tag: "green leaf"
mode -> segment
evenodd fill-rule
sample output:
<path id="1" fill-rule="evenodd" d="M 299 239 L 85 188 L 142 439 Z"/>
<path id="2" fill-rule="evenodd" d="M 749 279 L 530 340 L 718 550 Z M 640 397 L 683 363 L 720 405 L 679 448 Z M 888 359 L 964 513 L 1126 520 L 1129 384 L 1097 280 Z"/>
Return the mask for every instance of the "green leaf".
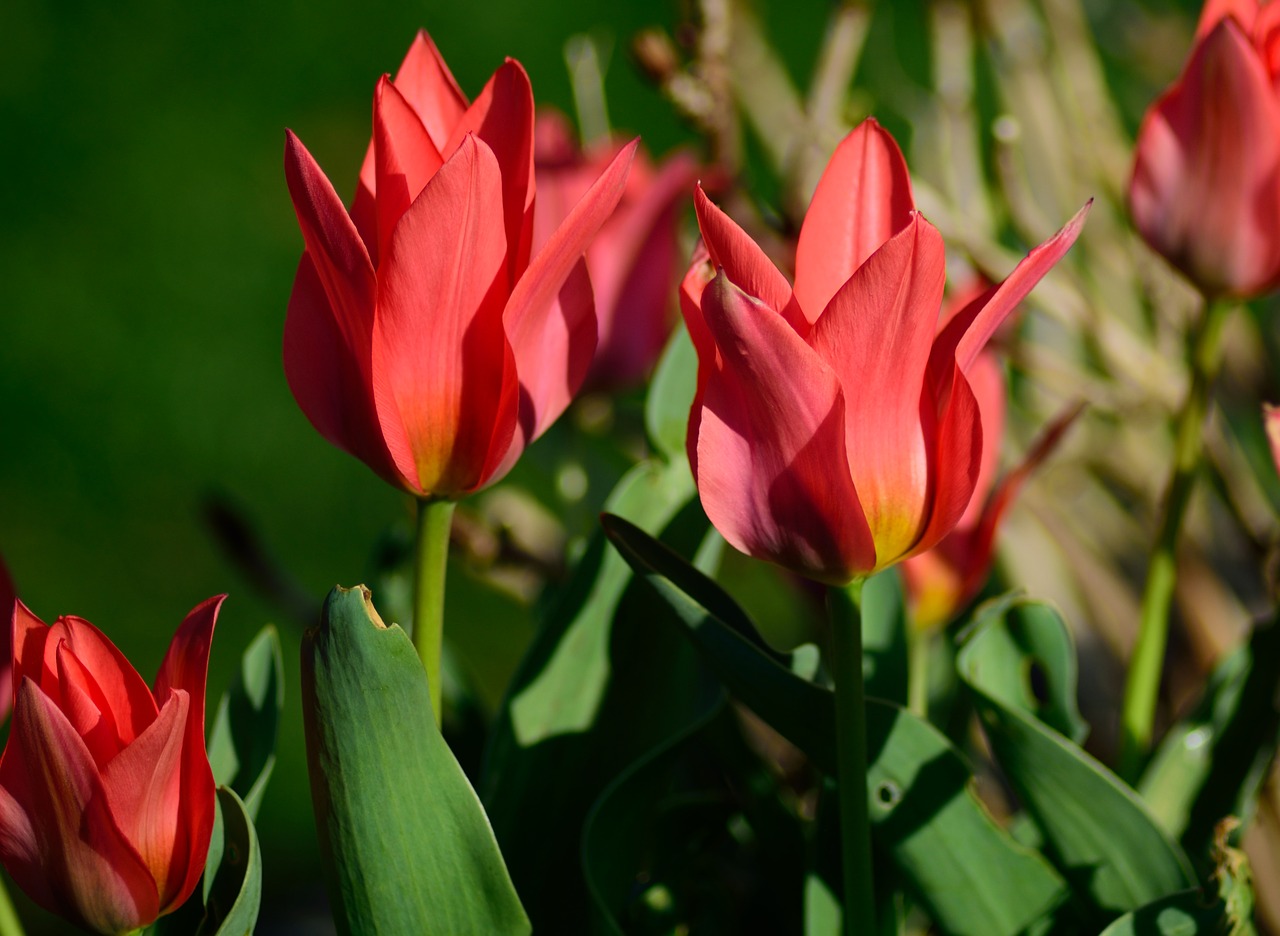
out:
<path id="1" fill-rule="evenodd" d="M 890 855 L 918 899 L 945 933 L 983 936 L 1020 933 L 1065 898 L 1065 884 L 1039 856 L 1017 845 L 988 815 L 972 791 L 972 777 L 960 754 L 931 726 L 894 705 L 868 700 L 868 791 L 875 844 Z M 807 681 L 794 673 L 789 658 L 768 648 L 743 610 L 717 585 L 647 534 L 620 518 L 606 515 L 602 521 L 613 545 L 660 596 L 709 665 L 730 692 L 801 749 L 828 775 L 835 771 L 834 699 L 830 690 Z"/>
<path id="2" fill-rule="evenodd" d="M 481 804 L 434 722 L 425 673 L 409 638 L 398 625 L 385 626 L 373 607 L 368 590 L 361 586 L 353 589 L 335 588 L 327 598 L 320 627 L 305 636 L 302 653 L 303 706 L 312 796 L 328 890 L 339 932 L 353 934 L 449 934 L 458 933 L 525 934 L 532 930 L 514 889 Z"/>
<path id="3" fill-rule="evenodd" d="M 651 444 L 670 462 L 686 462 L 686 436 L 690 410 L 695 394 L 698 364 L 696 352 L 683 321 L 674 331 L 656 367 L 645 402 L 645 425 Z"/>
<path id="4" fill-rule="evenodd" d="M 1074 650 L 1066 626 L 1052 607 L 1015 598 L 980 608 L 974 630 L 958 657 L 959 673 L 971 692 L 996 760 L 1044 837 L 1045 851 L 1071 883 L 1076 894 L 1102 918 L 1128 911 L 1194 885 L 1189 863 L 1180 848 L 1162 831 L 1138 796 L 1102 765 L 1078 748 L 1063 732 L 1080 733 L 1074 702 L 1075 678 Z"/>
<path id="5" fill-rule="evenodd" d="M 1280 624 L 1274 623 L 1256 626 L 1248 643 L 1227 656 L 1215 669 L 1195 710 L 1169 730 L 1143 775 L 1138 789 L 1164 829 L 1179 840 L 1188 854 L 1198 858 L 1207 855 L 1216 822 L 1231 814 L 1247 822 L 1276 753 L 1280 732 L 1280 713 L 1275 702 L 1280 681 Z"/>
<path id="6" fill-rule="evenodd" d="M 207 743 L 208 752 L 216 784 L 232 788 L 241 798 L 250 817 L 255 819 L 275 762 L 275 745 L 284 698 L 283 660 L 278 634 L 273 626 L 268 625 L 262 629 L 245 650 L 232 683 L 221 698 Z"/>

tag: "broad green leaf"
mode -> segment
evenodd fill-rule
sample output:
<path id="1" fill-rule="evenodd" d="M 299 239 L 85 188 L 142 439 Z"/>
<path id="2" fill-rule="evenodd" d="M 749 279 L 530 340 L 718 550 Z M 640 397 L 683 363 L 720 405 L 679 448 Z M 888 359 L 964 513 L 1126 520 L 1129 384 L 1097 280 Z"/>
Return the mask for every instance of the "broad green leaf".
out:
<path id="1" fill-rule="evenodd" d="M 1195 710 L 1168 732 L 1143 775 L 1138 789 L 1161 825 L 1196 859 L 1206 856 L 1216 822 L 1231 814 L 1247 822 L 1275 755 L 1280 734 L 1280 714 L 1275 699 L 1280 682 L 1280 624 L 1257 625 L 1247 645 L 1228 655 L 1215 669 Z"/>
<path id="2" fill-rule="evenodd" d="M 255 818 L 275 762 L 275 744 L 284 697 L 283 661 L 278 634 L 273 626 L 269 625 L 262 629 L 245 650 L 232 683 L 221 698 L 209 736 L 207 746 L 216 784 L 232 788 L 242 799 L 251 819 Z"/>
<path id="3" fill-rule="evenodd" d="M 674 331 L 661 356 L 651 381 L 645 403 L 645 425 L 651 444 L 670 462 L 677 463 L 686 462 L 686 436 L 691 406 L 695 395 L 698 363 L 695 349 L 685 326 L 682 322 Z"/>
<path id="4" fill-rule="evenodd" d="M 945 933 L 979 936 L 1017 935 L 1057 905 L 1067 895 L 1064 883 L 1039 856 L 1017 845 L 988 815 L 972 792 L 972 777 L 959 753 L 931 726 L 894 705 L 868 700 L 868 793 L 876 845 L 891 855 L 915 895 Z M 658 593 L 711 668 L 735 697 L 804 751 L 828 775 L 835 771 L 834 701 L 831 691 L 795 675 L 789 659 L 766 646 L 747 616 L 722 589 L 660 543 L 619 517 L 602 518 L 610 539 L 635 570 Z"/>
<path id="5" fill-rule="evenodd" d="M 336 589 L 327 597 L 320 627 L 305 636 L 302 654 L 303 706 L 311 787 L 327 887 L 340 933 L 365 934 L 525 934 L 532 930 L 512 885 L 483 808 L 434 722 L 426 676 L 410 639 L 398 625 L 385 626 L 374 609 L 367 588 Z"/>
<path id="6" fill-rule="evenodd" d="M 543 606 L 540 629 L 518 672 L 492 729 L 479 788 L 513 878 L 538 932 L 584 932 L 590 904 L 579 861 L 583 824 L 593 803 L 621 771 L 688 724 L 697 696 L 699 664 L 687 642 L 670 628 L 654 627 L 657 600 L 635 582 L 629 568 L 596 533 L 565 584 L 551 592 Z M 694 495 L 687 464 L 664 466 L 649 462 L 628 473 L 610 497 L 609 504 L 691 553 L 707 538 L 708 524 Z"/>
<path id="7" fill-rule="evenodd" d="M 1025 600 L 1012 600 L 980 610 L 974 630 L 958 657 L 959 674 L 973 693 L 975 705 L 998 763 L 1044 837 L 1045 851 L 1071 883 L 1076 895 L 1103 917 L 1129 911 L 1195 884 L 1187 858 L 1160 828 L 1136 794 L 1096 760 L 1085 753 L 1057 728 L 1075 732 L 1079 723 L 1074 708 L 1075 681 L 1074 652 L 1065 624 L 1050 606 Z"/>
<path id="8" fill-rule="evenodd" d="M 903 705 L 907 705 L 909 669 L 904 598 L 900 578 L 895 569 L 873 577 L 866 582 L 862 592 L 862 619 L 865 690 L 867 696 Z"/>

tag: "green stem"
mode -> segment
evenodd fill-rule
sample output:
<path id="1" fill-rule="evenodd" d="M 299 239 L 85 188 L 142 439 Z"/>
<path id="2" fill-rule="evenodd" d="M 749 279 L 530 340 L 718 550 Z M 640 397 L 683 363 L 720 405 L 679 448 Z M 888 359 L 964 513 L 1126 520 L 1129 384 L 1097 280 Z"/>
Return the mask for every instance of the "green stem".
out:
<path id="1" fill-rule="evenodd" d="M 442 701 L 441 668 L 443 639 L 445 580 L 451 522 L 455 503 L 450 500 L 436 500 L 422 499 L 419 504 L 413 584 L 413 637 L 415 646 L 427 672 L 431 702 L 437 726 L 442 724 Z"/>
<path id="2" fill-rule="evenodd" d="M 866 731 L 860 601 L 862 583 L 860 579 L 846 588 L 830 587 L 827 597 L 832 632 L 830 670 L 835 686 L 836 708 L 838 791 L 841 836 L 844 907 L 843 918 L 845 936 L 868 936 L 875 932 L 875 915 L 870 828 L 868 813 Z"/>
<path id="3" fill-rule="evenodd" d="M 909 621 L 907 629 L 908 675 L 908 707 L 910 712 L 923 719 L 928 720 L 929 682 L 929 658 L 931 647 L 931 632 L 921 630 L 914 626 L 914 622 Z"/>
<path id="4" fill-rule="evenodd" d="M 1154 719 L 1167 640 L 1170 609 L 1176 581 L 1176 550 L 1182 524 L 1203 454 L 1203 427 L 1208 410 L 1211 389 L 1221 364 L 1222 335 L 1231 305 L 1207 300 L 1202 320 L 1190 344 L 1191 388 L 1177 420 L 1173 466 L 1157 534 L 1149 562 L 1142 602 L 1138 637 L 1130 662 L 1124 698 L 1120 774 L 1130 782 L 1136 781 L 1152 739 Z"/>
<path id="5" fill-rule="evenodd" d="M 24 936 L 24 929 L 13 905 L 6 886 L 3 881 L 0 881 L 0 936 Z"/>

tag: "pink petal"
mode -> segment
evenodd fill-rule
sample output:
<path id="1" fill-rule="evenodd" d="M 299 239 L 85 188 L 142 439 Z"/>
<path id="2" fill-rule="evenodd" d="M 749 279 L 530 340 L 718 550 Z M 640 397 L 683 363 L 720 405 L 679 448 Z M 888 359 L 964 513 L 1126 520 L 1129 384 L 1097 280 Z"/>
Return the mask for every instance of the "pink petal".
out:
<path id="1" fill-rule="evenodd" d="M 876 546 L 876 565 L 885 567 L 910 549 L 923 529 L 930 488 L 929 464 L 919 408 L 945 284 L 945 260 L 942 239 L 935 228 L 915 213 L 908 226 L 883 244 L 838 291 L 812 329 L 810 345 L 836 374 L 844 394 L 846 445 L 852 477 Z"/>
<path id="2" fill-rule="evenodd" d="M 797 244 L 795 288 L 796 299 L 810 323 L 816 321 L 831 300 L 865 260 L 910 222 L 914 204 L 906 163 L 894 138 L 870 117 L 841 140 L 822 175 L 805 216 Z"/>
<path id="3" fill-rule="evenodd" d="M 32 680 L 24 678 L 16 696 L 12 733 L 0 763 L 0 785 L 7 795 L 0 798 L 0 812 L 6 832 L 0 836 L 0 859 L 20 887 L 40 905 L 100 933 L 125 932 L 154 921 L 159 911 L 155 880 L 115 824 L 102 792 L 101 782 L 89 751 L 61 712 Z"/>
<path id="4" fill-rule="evenodd" d="M 476 99 L 454 127 L 448 141 L 439 151 L 447 159 L 467 135 L 473 133 L 493 152 L 501 171 L 501 191 L 511 283 L 520 277 L 529 261 L 532 244 L 534 185 L 533 145 L 534 103 L 528 76 L 518 62 L 509 58 L 494 74 Z"/>
<path id="5" fill-rule="evenodd" d="M 420 493 L 450 496 L 469 491 L 481 483 L 496 436 L 509 436 L 515 416 L 514 387 L 501 324 L 505 279 L 506 244 L 502 227 L 501 178 L 498 164 L 489 148 L 469 134 L 399 221 L 379 273 L 378 314 L 374 335 L 375 371 L 382 378 L 374 391 L 383 431 L 402 425 L 406 447 L 391 450 L 397 466 Z"/>
<path id="6" fill-rule="evenodd" d="M 735 548 L 822 581 L 843 582 L 875 566 L 875 548 L 847 468 L 843 398 L 835 374 L 775 311 L 737 288 L 722 271 L 702 295 L 702 311 L 720 352 L 720 365 L 711 370 L 704 389 L 698 439 L 697 481 L 702 502 L 710 520 Z"/>
<path id="7" fill-rule="evenodd" d="M 952 318 L 935 340 L 930 362 L 931 379 L 940 387 L 950 380 L 950 371 L 953 363 L 966 373 L 980 352 L 1004 320 L 1064 255 L 1078 237 L 1092 203 L 1091 199 L 1058 233 L 1031 251 L 1003 281 L 969 304 Z"/>
<path id="8" fill-rule="evenodd" d="M 724 269 L 729 279 L 748 295 L 781 312 L 790 313 L 792 306 L 792 289 L 786 278 L 747 233 L 709 200 L 700 184 L 695 187 L 694 204 L 700 230 L 713 266 Z M 808 321 L 801 316 L 788 317 L 801 331 L 807 331 Z"/>
<path id="9" fill-rule="evenodd" d="M 620 201 L 636 146 L 635 140 L 621 150 L 528 266 L 508 300 L 503 319 L 514 352 L 521 390 L 520 426 L 504 465 L 508 466 L 526 445 L 543 432 L 563 412 L 585 378 L 595 347 L 595 318 L 590 289 L 581 256 Z M 581 271 L 571 278 L 570 274 L 581 265 Z"/>
<path id="10" fill-rule="evenodd" d="M 379 255 L 384 256 L 396 223 L 444 162 L 418 115 L 385 76 L 378 83 L 375 94 L 374 117 L 374 141 Z"/>
<path id="11" fill-rule="evenodd" d="M 1148 243 L 1208 293 L 1246 296 L 1267 290 L 1280 276 L 1280 104 L 1266 68 L 1249 38 L 1231 18 L 1221 21 L 1197 46 L 1181 78 L 1148 112 L 1139 132 L 1129 202 L 1135 224 Z"/>
<path id="12" fill-rule="evenodd" d="M 1247 33 L 1251 31 L 1259 11 L 1259 0 L 1206 0 L 1197 24 L 1195 39 L 1197 43 L 1210 33 L 1226 17 L 1234 17 L 1241 29 Z"/>
<path id="13" fill-rule="evenodd" d="M 374 402 L 369 366 L 348 346 L 334 316 L 310 255 L 304 253 L 299 265 L 289 303 L 284 332 L 283 363 L 289 387 L 305 416 L 327 441 L 364 462 L 382 478 L 397 487 L 413 491 L 413 485 L 398 470 L 389 449 L 406 450 L 403 427 L 393 423 L 384 428 L 380 426 Z M 365 340 L 363 354 L 372 354 Z"/>
<path id="14" fill-rule="evenodd" d="M 697 442 L 702 410 L 702 397 L 708 376 L 719 367 L 719 353 L 701 312 L 701 302 L 706 288 L 715 277 L 716 271 L 710 260 L 705 242 L 700 239 L 695 247 L 690 267 L 681 283 L 679 294 L 681 312 L 698 358 L 697 381 L 688 424 L 686 447 L 691 470 L 696 479 L 698 471 L 697 454 Z"/>
<path id="15" fill-rule="evenodd" d="M 191 610 L 174 635 L 155 681 L 155 699 L 163 705 L 169 704 L 173 693 L 185 693 L 189 699 L 183 737 L 180 785 L 184 820 L 178 824 L 174 839 L 172 864 L 161 906 L 167 910 L 179 902 L 166 899 L 171 894 L 190 895 L 202 874 L 213 827 L 215 788 L 205 746 L 206 687 L 209 653 L 219 610 L 226 596 L 220 595 L 206 600 Z"/>
<path id="16" fill-rule="evenodd" d="M 120 829 L 149 869 L 158 891 L 161 912 L 178 906 L 192 891 L 182 892 L 189 879 L 193 889 L 205 865 L 205 852 L 193 853 L 191 824 L 203 811 L 196 799 L 200 792 L 183 786 L 184 744 L 193 698 L 184 690 L 171 691 L 155 722 L 111 761 L 102 774 L 105 800 Z M 190 874 L 194 861 L 200 866 L 194 875 Z M 212 775 L 210 771 L 210 794 L 212 790 Z M 206 852 L 209 840 L 204 836 Z"/>

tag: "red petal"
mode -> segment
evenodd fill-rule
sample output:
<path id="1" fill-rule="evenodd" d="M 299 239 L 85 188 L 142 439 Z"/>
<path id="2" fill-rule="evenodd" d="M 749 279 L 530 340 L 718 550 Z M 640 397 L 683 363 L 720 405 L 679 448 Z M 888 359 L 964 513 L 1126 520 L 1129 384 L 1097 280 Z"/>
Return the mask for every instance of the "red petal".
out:
<path id="1" fill-rule="evenodd" d="M 945 258 L 942 240 L 935 228 L 916 214 L 908 226 L 881 246 L 835 295 L 811 331 L 810 344 L 836 374 L 844 393 L 846 438 L 851 474 L 876 545 L 876 563 L 880 568 L 894 561 L 911 548 L 923 530 L 930 486 L 929 463 L 920 411 L 927 365 L 936 330 L 945 282 Z"/>
<path id="2" fill-rule="evenodd" d="M 1229 16 L 1235 18 L 1239 25 L 1246 33 L 1252 30 L 1259 11 L 1259 0 L 1206 0 L 1198 22 L 1195 37 L 1197 43 L 1211 32 L 1218 23 Z"/>
<path id="3" fill-rule="evenodd" d="M 802 331 L 807 330 L 808 321 L 792 315 L 792 289 L 786 278 L 747 233 L 713 203 L 698 183 L 694 192 L 694 204 L 700 230 L 713 266 L 724 269 L 729 279 L 748 295 L 785 314 Z"/>
<path id="4" fill-rule="evenodd" d="M 466 134 L 473 133 L 490 148 L 501 171 L 501 191 L 508 257 L 508 270 L 513 284 L 529 262 L 532 243 L 534 188 L 534 101 L 528 77 L 519 62 L 509 59 L 493 75 L 480 94 L 454 127 L 448 142 L 439 151 L 447 159 L 460 144 Z"/>
<path id="5" fill-rule="evenodd" d="M 12 706 L 13 691 L 14 639 L 15 618 L 17 611 L 17 602 L 16 591 L 6 566 L 0 556 L 0 619 L 6 619 L 6 625 L 0 632 L 0 722 L 7 718 Z"/>
<path id="6" fill-rule="evenodd" d="M 390 453 L 390 448 L 405 449 L 403 427 L 393 423 L 384 428 L 389 437 L 384 438 L 375 407 L 368 363 L 362 363 L 353 349 L 348 346 L 334 316 L 310 255 L 304 253 L 299 265 L 289 303 L 284 332 L 283 361 L 287 381 L 297 403 L 316 430 L 332 444 L 359 459 L 390 484 L 412 491 L 414 486 L 400 473 Z M 367 340 L 362 353 L 372 355 Z"/>
<path id="7" fill-rule="evenodd" d="M 117 824 L 149 869 L 158 890 L 161 912 L 177 907 L 191 892 L 181 890 L 189 883 L 193 889 L 205 864 L 205 851 L 193 855 L 191 822 L 204 811 L 196 801 L 201 791 L 186 789 L 183 784 L 184 740 L 190 720 L 191 696 L 184 690 L 171 691 L 155 722 L 107 766 L 102 775 L 105 798 Z M 194 875 L 188 873 L 197 858 L 199 867 Z M 207 852 L 208 838 L 203 839 Z"/>
<path id="8" fill-rule="evenodd" d="M 103 689 L 70 649 L 64 641 L 57 641 L 56 646 L 56 659 L 60 698 L 56 700 L 71 725 L 85 742 L 99 771 L 112 760 L 127 743 L 122 741 L 110 703 Z"/>
<path id="9" fill-rule="evenodd" d="M 994 352 L 988 349 L 979 355 L 968 373 L 967 378 L 978 404 L 984 442 L 974 495 L 957 526 L 957 530 L 971 528 L 977 523 L 985 501 L 995 480 L 999 465 L 1001 442 L 1004 430 L 1007 390 L 1003 368 Z"/>
<path id="10" fill-rule="evenodd" d="M 620 201 L 636 146 L 635 140 L 621 150 L 531 262 L 508 299 L 503 319 L 514 352 L 521 389 L 520 429 L 505 463 L 509 464 L 527 444 L 542 433 L 563 411 L 585 379 L 595 348 L 595 320 L 589 281 L 583 272 L 571 279 L 570 275 L 582 262 L 583 253 Z"/>
<path id="11" fill-rule="evenodd" d="M 915 545 L 907 555 L 917 555 L 931 548 L 956 527 L 972 499 L 981 469 L 984 435 L 978 403 L 968 381 L 958 365 L 954 365 L 942 384 L 935 383 L 931 373 L 921 404 L 921 414 L 929 447 L 929 472 L 933 484 L 927 523 Z"/>
<path id="12" fill-rule="evenodd" d="M 720 365 L 707 376 L 698 436 L 698 488 L 708 516 L 727 541 L 743 552 L 769 560 L 821 581 L 842 582 L 875 566 L 875 548 L 847 468 L 843 400 L 836 376 L 775 311 L 744 293 L 722 272 L 702 295 L 702 310 L 720 351 Z"/>
<path id="13" fill-rule="evenodd" d="M 154 921 L 159 911 L 155 881 L 116 825 L 102 794 L 101 783 L 91 755 L 63 714 L 31 679 L 24 679 L 17 693 L 11 737 L 0 760 L 0 785 L 8 795 L 0 798 L 0 817 L 20 819 L 15 826 L 4 821 L 5 833 L 0 836 L 0 858 L 21 889 L 46 908 L 100 933 L 127 932 Z"/>
<path id="14" fill-rule="evenodd" d="M 495 435 L 510 432 L 514 414 L 501 321 L 506 247 L 503 232 L 499 166 L 489 148 L 469 135 L 424 189 L 397 226 L 379 274 L 378 315 L 375 331 L 375 369 L 380 381 L 374 392 L 383 429 L 401 424 L 408 447 L 392 450 L 397 466 L 420 493 L 448 496 L 471 490 L 481 482 Z"/>
<path id="15" fill-rule="evenodd" d="M 1197 46 L 1180 80 L 1149 110 L 1139 132 L 1129 198 L 1134 223 L 1147 241 L 1206 292 L 1244 296 L 1266 291 L 1280 276 L 1280 104 L 1267 70 L 1252 43 L 1233 18 L 1221 21 Z"/>
<path id="16" fill-rule="evenodd" d="M 875 251 L 909 223 L 914 205 L 907 165 L 893 137 L 870 117 L 846 136 L 835 150 L 819 182 L 805 216 L 797 244 L 795 288 L 796 300 L 810 323 L 816 321 L 836 293 Z"/>
<path id="17" fill-rule="evenodd" d="M 427 31 L 419 30 L 395 77 L 395 88 L 414 108 L 438 149 L 442 149 L 467 109 L 467 100 Z"/>
<path id="18" fill-rule="evenodd" d="M 118 745 L 128 744 L 154 720 L 157 709 L 149 688 L 128 660 L 102 632 L 88 621 L 74 616 L 63 616 L 49 628 L 45 648 L 43 679 L 56 681 L 39 683 L 43 691 L 57 702 L 63 703 L 64 691 L 57 660 L 61 644 L 75 656 L 78 663 L 91 675 L 101 692 L 94 703 L 110 710 Z"/>
<path id="19" fill-rule="evenodd" d="M 716 271 L 710 260 L 705 242 L 700 239 L 695 247 L 690 267 L 681 284 L 679 292 L 680 308 L 698 359 L 696 390 L 690 412 L 686 442 L 687 453 L 693 475 L 697 477 L 697 441 L 702 409 L 702 398 L 708 375 L 719 366 L 716 346 L 702 314 L 701 303 L 705 289 L 715 277 Z"/>
<path id="20" fill-rule="evenodd" d="M 418 115 L 385 76 L 377 84 L 374 108 L 374 141 L 379 255 L 385 256 L 392 231 L 402 215 L 443 163 L 441 156 Z"/>

